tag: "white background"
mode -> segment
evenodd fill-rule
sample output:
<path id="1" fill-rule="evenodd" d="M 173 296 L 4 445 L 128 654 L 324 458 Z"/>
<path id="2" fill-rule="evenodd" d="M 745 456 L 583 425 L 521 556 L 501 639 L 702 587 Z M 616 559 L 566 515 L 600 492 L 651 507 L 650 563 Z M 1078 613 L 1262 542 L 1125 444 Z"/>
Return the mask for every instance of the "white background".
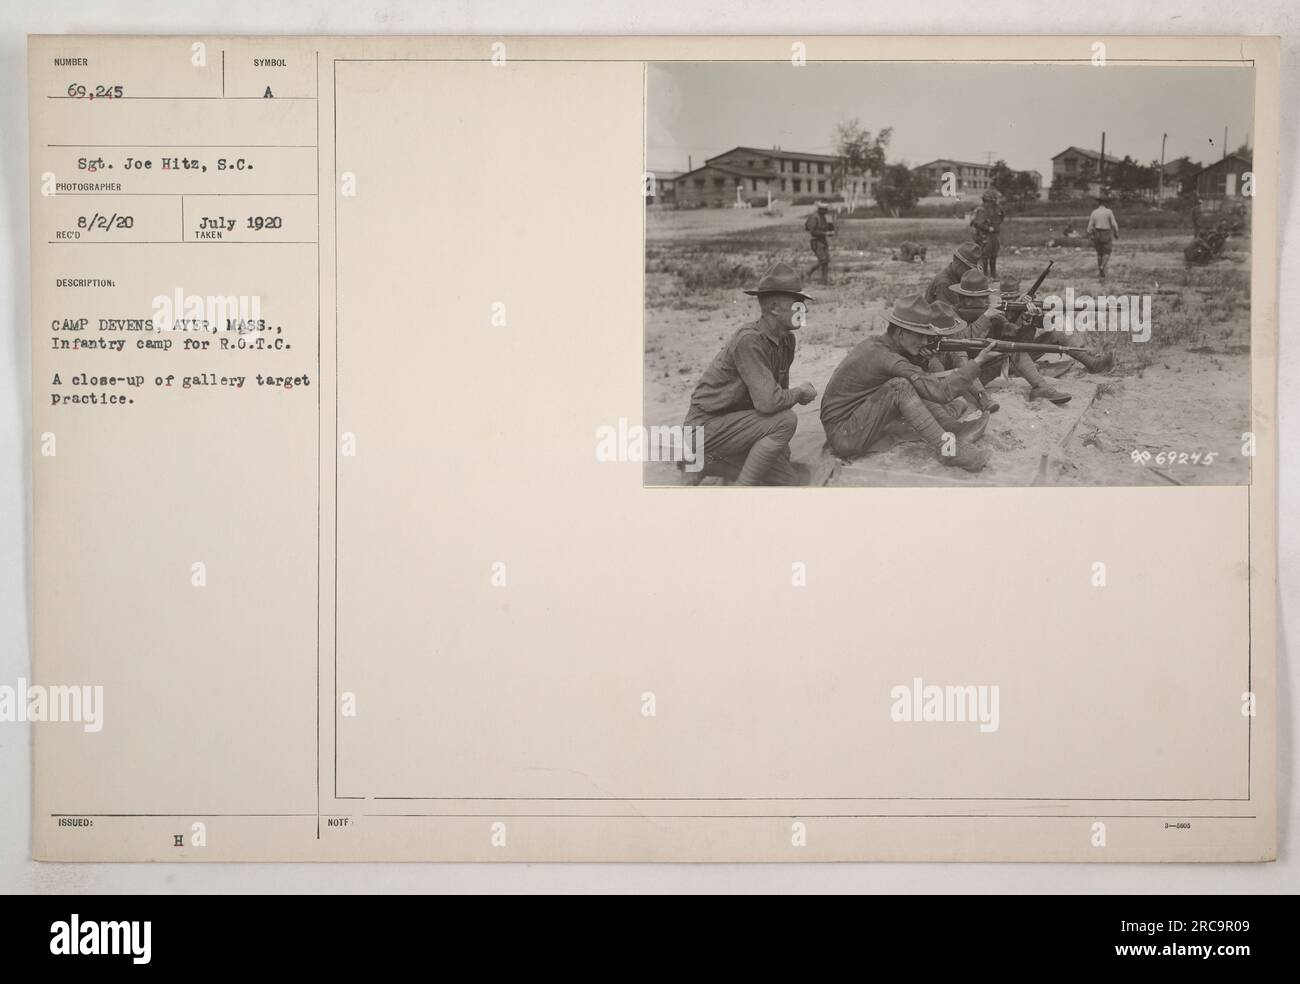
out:
<path id="1" fill-rule="evenodd" d="M 1286 596 L 1300 581 L 1300 490 L 1293 429 L 1300 420 L 1300 349 L 1290 337 L 1300 324 L 1293 310 L 1300 293 L 1293 277 L 1300 220 L 1296 175 L 1300 37 L 1300 11 L 1283 0 L 1231 7 L 1221 2 L 1094 0 L 1088 3 L 932 0 L 910 16 L 898 7 L 829 2 L 657 0 L 653 4 L 624 5 L 583 0 L 440 2 L 320 2 L 290 6 L 256 0 L 97 2 L 50 0 L 26 5 L 3 0 L 4 22 L 0 32 L 0 396 L 0 684 L 30 676 L 30 351 L 27 228 L 26 34 L 377 34 L 767 34 L 799 37 L 823 34 L 1121 34 L 1282 35 L 1282 68 L 1279 418 L 1281 439 L 1279 516 L 1280 615 L 1278 759 L 1279 861 L 1268 865 L 890 865 L 324 865 L 36 864 L 30 860 L 30 726 L 0 722 L 0 892 L 541 891 L 687 892 L 698 891 L 1035 892 L 1296 892 L 1300 881 L 1292 834 L 1300 817 L 1293 781 L 1296 660 L 1285 647 L 1298 613 Z"/>

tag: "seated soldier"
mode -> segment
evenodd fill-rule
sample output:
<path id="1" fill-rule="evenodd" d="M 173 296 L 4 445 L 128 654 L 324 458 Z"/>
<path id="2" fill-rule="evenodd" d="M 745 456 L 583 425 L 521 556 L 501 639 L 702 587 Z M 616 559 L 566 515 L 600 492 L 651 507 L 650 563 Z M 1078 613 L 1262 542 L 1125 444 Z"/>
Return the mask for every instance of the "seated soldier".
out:
<path id="1" fill-rule="evenodd" d="M 886 334 L 872 336 L 853 348 L 833 373 L 822 401 L 821 418 L 831 449 L 842 458 L 861 456 L 880 437 L 888 425 L 901 418 L 914 429 L 945 465 L 956 465 L 968 471 L 979 471 L 988 462 L 988 451 L 972 446 L 986 426 L 988 415 L 964 423 L 957 419 L 964 405 L 958 398 L 969 394 L 981 368 L 996 355 L 986 348 L 955 372 L 940 374 L 927 371 L 938 338 L 958 331 L 959 323 L 948 305 L 928 303 L 918 294 L 899 300 L 891 310 Z"/>
<path id="2" fill-rule="evenodd" d="M 989 299 L 992 293 L 988 279 L 981 271 L 972 268 L 950 290 L 956 300 L 956 314 L 966 325 L 956 336 L 980 340 L 987 339 L 1014 340 L 1020 326 L 1009 321 L 1002 313 L 989 307 Z M 1071 400 L 1071 394 L 1054 389 L 1043 376 L 1028 353 L 1020 352 L 1007 355 L 999 355 L 987 362 L 979 373 L 979 385 L 993 381 L 1005 368 L 1025 379 L 1030 384 L 1029 399 L 1045 399 L 1057 405 L 1063 405 Z M 956 365 L 962 365 L 964 353 L 952 353 Z"/>
<path id="3" fill-rule="evenodd" d="M 981 248 L 973 242 L 967 242 L 958 247 L 948 265 L 937 273 L 926 288 L 924 294 L 924 301 L 931 303 L 939 300 L 955 305 L 955 300 L 950 293 L 951 286 L 959 281 L 965 272 L 978 266 L 981 262 L 982 252 Z"/>
<path id="4" fill-rule="evenodd" d="M 692 394 L 685 426 L 703 428 L 703 448 L 694 451 L 704 455 L 704 468 L 692 474 L 679 464 L 684 484 L 697 484 L 708 475 L 737 476 L 737 485 L 798 485 L 799 478 L 791 463 L 789 445 L 798 424 L 792 406 L 813 401 L 818 394 L 811 382 L 789 389 L 789 370 L 797 347 L 793 332 L 804 325 L 808 298 L 797 275 L 787 264 L 776 264 L 757 286 L 744 292 L 757 297 L 761 316 L 737 330 L 707 367 Z"/>
<path id="5" fill-rule="evenodd" d="M 1023 321 L 1017 330 L 1009 339 L 1074 347 L 1078 347 L 1082 340 L 1079 333 L 1071 333 L 1063 331 L 1038 330 Z M 1113 367 L 1114 359 L 1113 354 L 1108 352 L 1099 355 L 1086 352 L 1070 352 L 1071 357 L 1077 361 L 1090 373 L 1106 372 Z M 1007 277 L 1000 281 L 999 290 L 1001 305 L 1015 304 L 1023 305 L 1030 299 L 1021 292 L 1019 281 L 1013 277 Z M 1016 325 L 1016 319 L 1009 319 L 1014 329 Z"/>

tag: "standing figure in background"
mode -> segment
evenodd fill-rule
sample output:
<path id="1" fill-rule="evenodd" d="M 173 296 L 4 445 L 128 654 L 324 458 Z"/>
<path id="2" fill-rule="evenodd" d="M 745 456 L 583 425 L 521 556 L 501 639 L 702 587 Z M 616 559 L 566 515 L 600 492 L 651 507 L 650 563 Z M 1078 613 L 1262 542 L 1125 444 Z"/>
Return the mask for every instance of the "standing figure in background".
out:
<path id="1" fill-rule="evenodd" d="M 1110 208 L 1110 195 L 1103 191 L 1097 198 L 1098 205 L 1090 215 L 1087 232 L 1093 243 L 1097 257 L 1099 279 L 1104 282 L 1111 253 L 1113 241 L 1119 239 L 1119 232 L 1117 220 Z"/>
<path id="2" fill-rule="evenodd" d="M 810 280 L 815 272 L 821 269 L 821 283 L 825 286 L 829 281 L 830 257 L 829 252 L 828 237 L 835 235 L 835 222 L 828 214 L 829 204 L 824 201 L 817 201 L 816 211 L 808 216 L 805 223 L 805 230 L 809 233 L 811 240 L 811 248 L 817 261 L 808 271 L 806 275 Z"/>
<path id="3" fill-rule="evenodd" d="M 984 192 L 981 205 L 975 210 L 970 223 L 976 244 L 981 248 L 980 269 L 989 277 L 995 277 L 997 273 L 997 258 L 1000 246 L 1000 227 L 1005 218 L 1005 213 L 1000 204 L 998 194 L 993 188 Z"/>

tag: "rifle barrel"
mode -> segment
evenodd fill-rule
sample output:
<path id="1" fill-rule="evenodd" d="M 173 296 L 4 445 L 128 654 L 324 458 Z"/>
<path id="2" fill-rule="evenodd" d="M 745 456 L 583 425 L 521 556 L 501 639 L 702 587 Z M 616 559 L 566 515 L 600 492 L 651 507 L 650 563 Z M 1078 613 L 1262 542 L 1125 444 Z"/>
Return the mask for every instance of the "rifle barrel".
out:
<path id="1" fill-rule="evenodd" d="M 1054 260 L 1050 260 L 1045 268 L 1036 280 L 1027 295 L 1031 298 L 1034 297 L 1052 268 L 1054 264 Z"/>
<path id="2" fill-rule="evenodd" d="M 939 351 L 961 351 L 969 353 L 980 353 L 989 342 L 993 343 L 995 352 L 1007 354 L 1021 352 L 1037 354 L 1069 354 L 1086 351 L 1083 347 L 1066 346 L 1044 343 L 1021 342 L 996 339 L 975 340 L 945 338 L 940 340 L 938 345 Z"/>

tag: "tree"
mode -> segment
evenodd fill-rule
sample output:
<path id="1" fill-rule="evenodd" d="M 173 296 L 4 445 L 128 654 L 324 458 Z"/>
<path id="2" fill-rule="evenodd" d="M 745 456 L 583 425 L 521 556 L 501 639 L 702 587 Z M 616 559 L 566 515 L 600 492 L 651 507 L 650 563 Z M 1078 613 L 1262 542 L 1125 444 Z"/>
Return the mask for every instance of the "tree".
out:
<path id="1" fill-rule="evenodd" d="M 1096 166 L 1091 159 L 1085 158 L 1080 163 L 1077 174 L 1072 183 L 1074 188 L 1085 191 L 1088 191 L 1093 182 L 1096 180 L 1097 170 Z"/>
<path id="2" fill-rule="evenodd" d="M 1118 194 L 1122 201 L 1129 201 L 1152 194 L 1159 185 L 1158 165 L 1146 166 L 1140 164 L 1127 155 L 1120 161 L 1112 164 L 1108 172 L 1108 183 L 1112 191 Z"/>
<path id="3" fill-rule="evenodd" d="M 885 166 L 876 189 L 876 199 L 884 214 L 897 218 L 901 211 L 915 206 L 919 197 L 921 182 L 906 164 L 899 163 Z"/>
<path id="4" fill-rule="evenodd" d="M 857 119 L 837 124 L 833 137 L 834 152 L 840 159 L 834 169 L 835 176 L 844 192 L 846 205 L 850 212 L 858 205 L 860 192 L 868 184 L 867 177 L 880 175 L 885 165 L 885 156 L 892 134 L 892 128 L 888 127 L 882 129 L 875 135 L 863 128 Z M 853 187 L 856 178 L 857 188 Z"/>
<path id="5" fill-rule="evenodd" d="M 1007 202 L 1020 203 L 1032 200 L 1037 197 L 1037 189 L 1031 175 L 1024 171 L 1015 171 L 1009 168 L 1004 160 L 998 160 L 992 167 L 990 174 L 992 186 Z"/>

